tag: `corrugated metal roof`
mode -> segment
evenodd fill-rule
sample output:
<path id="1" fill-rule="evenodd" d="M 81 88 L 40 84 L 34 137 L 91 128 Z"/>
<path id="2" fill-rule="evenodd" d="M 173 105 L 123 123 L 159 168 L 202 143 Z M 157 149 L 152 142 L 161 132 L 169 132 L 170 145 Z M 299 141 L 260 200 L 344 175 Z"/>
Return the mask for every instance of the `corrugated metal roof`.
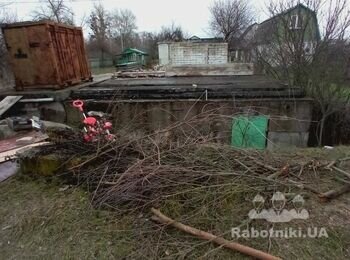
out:
<path id="1" fill-rule="evenodd" d="M 135 53 L 143 55 L 148 55 L 147 53 L 142 51 L 135 48 L 127 48 L 121 53 L 124 54 L 130 54 Z"/>
<path id="2" fill-rule="evenodd" d="M 4 24 L 0 24 L 0 27 L 4 28 L 8 28 L 25 27 L 30 26 L 47 25 L 45 24 L 54 25 L 58 25 L 61 27 L 63 27 L 71 29 L 82 29 L 82 28 L 78 26 L 74 26 L 62 23 L 58 23 L 50 20 L 43 20 L 39 21 L 30 21 L 18 22 L 9 24 L 5 23 Z"/>

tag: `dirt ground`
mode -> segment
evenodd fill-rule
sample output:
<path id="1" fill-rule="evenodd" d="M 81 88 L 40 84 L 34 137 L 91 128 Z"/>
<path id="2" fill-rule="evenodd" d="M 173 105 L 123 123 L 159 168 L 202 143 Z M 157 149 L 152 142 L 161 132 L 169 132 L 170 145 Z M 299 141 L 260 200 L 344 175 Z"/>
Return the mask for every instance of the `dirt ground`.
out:
<path id="1" fill-rule="evenodd" d="M 26 176 L 19 175 L 0 184 L 0 259 L 7 259 L 250 259 L 240 254 L 217 246 L 209 242 L 202 241 L 169 227 L 160 226 L 150 220 L 151 214 L 138 212 L 121 215 L 111 211 L 91 208 L 89 193 L 80 187 L 68 187 L 56 179 L 34 179 Z M 267 251 L 284 259 L 350 259 L 350 193 L 346 194 L 330 202 L 321 202 L 316 195 L 305 191 L 305 207 L 311 215 L 308 219 L 282 223 L 271 224 L 259 220 L 247 221 L 247 214 L 252 207 L 251 202 L 253 192 L 247 193 L 248 186 L 234 189 L 230 195 L 217 201 L 216 206 L 211 208 L 204 203 L 210 196 L 216 198 L 218 194 L 199 191 L 191 194 L 193 201 L 198 197 L 203 203 L 191 206 L 197 209 L 192 217 L 181 219 L 184 210 L 189 211 L 190 207 L 183 208 L 178 201 L 169 200 L 159 208 L 168 215 L 185 223 L 233 240 L 230 234 L 233 227 L 278 228 L 306 228 L 313 227 L 326 229 L 328 237 L 312 238 L 240 238 L 235 240 L 243 244 L 262 250 Z M 305 156 L 320 159 L 332 160 L 350 156 L 350 147 L 340 147 L 334 150 L 316 149 L 292 150 L 278 152 L 292 158 Z M 318 173 L 319 179 L 336 180 L 345 177 L 336 172 L 326 171 Z M 350 172 L 350 161 L 342 164 L 342 168 Z M 329 188 L 316 182 L 312 184 L 325 191 Z M 316 176 L 308 176 L 311 180 Z"/>

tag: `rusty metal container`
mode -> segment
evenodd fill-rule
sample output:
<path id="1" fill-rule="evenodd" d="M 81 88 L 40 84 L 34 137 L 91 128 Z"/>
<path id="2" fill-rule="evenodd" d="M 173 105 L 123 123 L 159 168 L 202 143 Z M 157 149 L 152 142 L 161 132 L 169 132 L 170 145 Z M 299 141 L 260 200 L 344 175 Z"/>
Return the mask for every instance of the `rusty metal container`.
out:
<path id="1" fill-rule="evenodd" d="M 9 24 L 2 26 L 2 29 L 9 55 L 10 63 L 15 76 L 16 90 L 35 89 L 60 89 L 86 81 L 91 80 L 91 73 L 88 64 L 84 43 L 83 33 L 81 28 L 59 24 L 47 21 L 42 22 L 28 22 Z"/>

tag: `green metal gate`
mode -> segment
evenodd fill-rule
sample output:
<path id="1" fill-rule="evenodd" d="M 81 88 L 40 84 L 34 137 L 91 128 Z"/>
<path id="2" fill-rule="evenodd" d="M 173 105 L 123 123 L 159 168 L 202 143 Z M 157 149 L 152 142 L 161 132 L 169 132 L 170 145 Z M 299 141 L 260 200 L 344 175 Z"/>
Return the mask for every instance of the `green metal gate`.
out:
<path id="1" fill-rule="evenodd" d="M 232 137 L 231 142 L 232 146 L 239 148 L 245 148 L 266 149 L 266 136 L 268 125 L 268 117 L 264 116 L 241 116 L 233 118 L 232 133 Z"/>

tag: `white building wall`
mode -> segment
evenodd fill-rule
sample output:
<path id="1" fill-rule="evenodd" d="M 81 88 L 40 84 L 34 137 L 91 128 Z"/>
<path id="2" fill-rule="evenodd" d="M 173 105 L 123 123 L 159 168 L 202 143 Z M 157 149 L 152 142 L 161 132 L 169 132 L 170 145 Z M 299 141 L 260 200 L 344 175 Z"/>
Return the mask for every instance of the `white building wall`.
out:
<path id="1" fill-rule="evenodd" d="M 222 43 L 218 44 L 209 44 L 208 47 L 208 64 L 226 64 L 228 61 L 228 44 L 226 43 Z"/>
<path id="2" fill-rule="evenodd" d="M 169 44 L 165 43 L 163 43 L 158 45 L 159 60 L 159 64 L 162 65 L 168 65 L 169 63 Z"/>
<path id="3" fill-rule="evenodd" d="M 163 44 L 159 44 L 159 57 L 160 65 L 170 65 L 174 66 L 189 65 L 222 64 L 226 64 L 228 61 L 228 43 L 214 43 L 192 42 L 175 42 L 173 43 Z"/>

